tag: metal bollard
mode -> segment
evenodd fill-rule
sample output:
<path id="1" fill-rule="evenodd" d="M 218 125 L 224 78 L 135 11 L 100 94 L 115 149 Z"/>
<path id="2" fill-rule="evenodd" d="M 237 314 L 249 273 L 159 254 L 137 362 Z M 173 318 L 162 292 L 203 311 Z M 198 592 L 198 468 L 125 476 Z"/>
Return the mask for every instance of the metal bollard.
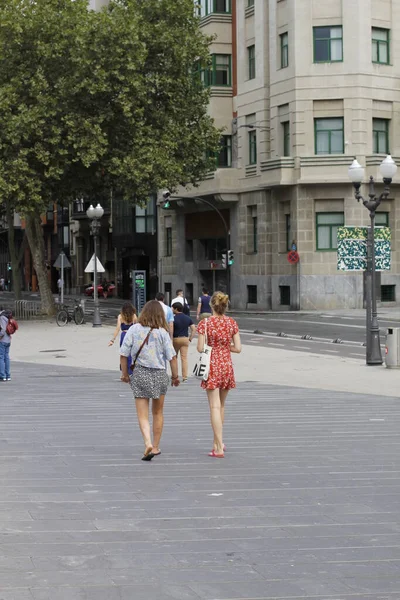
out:
<path id="1" fill-rule="evenodd" d="M 385 356 L 385 364 L 387 368 L 400 368 L 400 328 L 388 328 L 387 333 L 386 339 Z"/>

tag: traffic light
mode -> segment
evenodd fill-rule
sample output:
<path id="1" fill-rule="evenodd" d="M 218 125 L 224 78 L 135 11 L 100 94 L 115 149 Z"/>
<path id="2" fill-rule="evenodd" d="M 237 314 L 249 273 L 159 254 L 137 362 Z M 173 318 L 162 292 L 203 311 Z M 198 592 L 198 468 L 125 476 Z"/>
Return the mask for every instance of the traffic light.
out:
<path id="1" fill-rule="evenodd" d="M 226 269 L 227 267 L 227 254 L 225 253 L 223 253 L 221 258 L 221 262 L 222 268 Z"/>
<path id="2" fill-rule="evenodd" d="M 7 265 L 7 271 L 11 271 L 12 270 L 12 266 L 10 262 L 8 262 Z"/>
<path id="3" fill-rule="evenodd" d="M 163 209 L 169 209 L 170 207 L 170 198 L 171 194 L 169 191 L 165 191 L 164 193 L 163 191 L 163 198 L 164 202 L 162 206 Z"/>
<path id="4" fill-rule="evenodd" d="M 232 250 L 229 250 L 228 253 L 228 265 L 233 265 L 234 263 L 234 254 Z"/>

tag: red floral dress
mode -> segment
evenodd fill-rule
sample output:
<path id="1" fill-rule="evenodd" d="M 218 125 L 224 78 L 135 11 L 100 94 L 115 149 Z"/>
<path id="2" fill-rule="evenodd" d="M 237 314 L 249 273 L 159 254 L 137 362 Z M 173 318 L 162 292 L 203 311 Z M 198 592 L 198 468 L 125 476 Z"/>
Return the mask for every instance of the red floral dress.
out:
<path id="1" fill-rule="evenodd" d="M 216 389 L 231 389 L 236 387 L 230 348 L 232 342 L 232 338 L 239 330 L 238 326 L 235 320 L 229 317 L 216 317 L 215 316 L 202 320 L 198 326 L 198 333 L 204 335 L 207 325 L 207 343 L 212 347 L 209 377 L 207 381 L 202 381 L 201 386 L 202 388 L 211 390 Z"/>

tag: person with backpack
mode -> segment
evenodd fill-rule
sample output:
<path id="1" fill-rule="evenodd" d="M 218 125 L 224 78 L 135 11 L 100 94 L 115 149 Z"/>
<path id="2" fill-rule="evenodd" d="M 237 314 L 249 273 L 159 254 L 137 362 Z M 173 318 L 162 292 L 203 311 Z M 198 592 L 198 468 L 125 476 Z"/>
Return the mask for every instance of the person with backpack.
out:
<path id="1" fill-rule="evenodd" d="M 0 381 L 11 381 L 10 366 L 10 361 L 9 354 L 11 342 L 11 337 L 18 328 L 18 324 L 13 318 L 11 311 L 2 311 L 0 314 Z"/>
<path id="2" fill-rule="evenodd" d="M 171 305 L 172 308 L 174 303 L 178 303 L 182 304 L 182 310 L 183 314 L 190 317 L 190 308 L 188 303 L 185 297 L 182 289 L 177 289 L 176 292 L 176 297 L 172 300 Z"/>

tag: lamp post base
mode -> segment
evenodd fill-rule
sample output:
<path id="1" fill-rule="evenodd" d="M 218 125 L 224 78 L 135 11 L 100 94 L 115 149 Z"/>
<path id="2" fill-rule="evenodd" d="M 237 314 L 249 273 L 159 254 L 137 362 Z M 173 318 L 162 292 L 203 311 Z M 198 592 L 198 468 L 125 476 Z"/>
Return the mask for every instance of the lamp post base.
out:
<path id="1" fill-rule="evenodd" d="M 94 309 L 93 316 L 92 327 L 101 327 L 102 325 L 100 315 L 100 311 L 99 306 L 95 306 Z"/>
<path id="2" fill-rule="evenodd" d="M 378 330 L 371 329 L 369 333 L 370 337 L 370 344 L 368 349 L 367 347 L 366 365 L 382 365 L 383 363 L 380 344 L 380 338 L 379 327 Z"/>

